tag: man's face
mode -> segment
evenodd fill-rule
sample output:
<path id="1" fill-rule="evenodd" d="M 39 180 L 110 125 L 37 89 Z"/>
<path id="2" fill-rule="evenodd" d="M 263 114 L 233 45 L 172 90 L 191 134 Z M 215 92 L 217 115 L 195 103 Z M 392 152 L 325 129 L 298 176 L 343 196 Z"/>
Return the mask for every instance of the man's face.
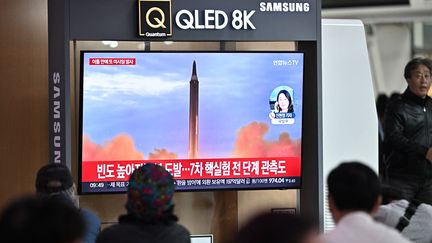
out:
<path id="1" fill-rule="evenodd" d="M 413 70 L 409 79 L 407 79 L 408 85 L 411 91 L 412 92 L 416 95 L 422 98 L 426 96 L 430 88 L 431 84 L 431 70 L 427 67 L 424 65 L 420 65 L 417 69 Z"/>

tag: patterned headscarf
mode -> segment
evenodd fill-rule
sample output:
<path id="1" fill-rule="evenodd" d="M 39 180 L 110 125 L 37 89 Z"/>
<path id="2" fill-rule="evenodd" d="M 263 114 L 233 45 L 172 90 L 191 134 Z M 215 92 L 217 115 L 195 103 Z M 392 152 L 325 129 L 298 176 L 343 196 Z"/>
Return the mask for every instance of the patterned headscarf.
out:
<path id="1" fill-rule="evenodd" d="M 154 217 L 159 218 L 163 216 L 163 214 L 173 206 L 173 202 L 172 200 L 175 188 L 173 176 L 161 166 L 154 164 L 145 164 L 134 171 L 129 180 L 128 192 L 127 193 L 128 197 L 126 205 L 127 212 L 139 218 Z"/>

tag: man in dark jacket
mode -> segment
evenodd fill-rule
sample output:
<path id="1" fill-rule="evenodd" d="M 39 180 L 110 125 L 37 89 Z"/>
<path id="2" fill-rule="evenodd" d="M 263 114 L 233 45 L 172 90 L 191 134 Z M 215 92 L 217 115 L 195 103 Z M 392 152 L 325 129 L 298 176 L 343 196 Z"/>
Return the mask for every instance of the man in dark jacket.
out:
<path id="1" fill-rule="evenodd" d="M 388 166 L 388 184 L 394 187 L 402 189 L 403 197 L 409 201 L 416 199 L 432 205 L 432 99 L 427 95 L 431 84 L 431 77 L 432 63 L 430 59 L 415 58 L 406 65 L 404 72 L 404 76 L 408 84 L 408 88 L 401 96 L 401 98 L 393 101 L 387 106 L 384 123 L 385 137 L 385 142 L 387 149 L 386 158 Z"/>

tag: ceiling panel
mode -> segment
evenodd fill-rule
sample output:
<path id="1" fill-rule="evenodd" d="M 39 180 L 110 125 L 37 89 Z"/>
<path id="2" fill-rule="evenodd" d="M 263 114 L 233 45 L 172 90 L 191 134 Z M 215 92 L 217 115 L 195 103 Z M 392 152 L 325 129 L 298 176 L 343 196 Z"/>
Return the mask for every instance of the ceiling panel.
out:
<path id="1" fill-rule="evenodd" d="M 348 1 L 342 0 L 322 0 L 322 8 L 336 8 L 357 7 L 378 6 L 399 5 L 409 5 L 409 0 L 352 0 Z"/>

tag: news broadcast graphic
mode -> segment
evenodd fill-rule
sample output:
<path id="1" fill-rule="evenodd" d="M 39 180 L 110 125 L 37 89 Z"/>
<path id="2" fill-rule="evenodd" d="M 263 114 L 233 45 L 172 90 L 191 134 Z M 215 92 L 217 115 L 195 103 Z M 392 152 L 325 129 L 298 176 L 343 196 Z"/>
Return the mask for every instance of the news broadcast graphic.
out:
<path id="1" fill-rule="evenodd" d="M 125 192 L 128 185 L 128 179 L 133 170 L 145 163 L 156 163 L 165 167 L 176 178 L 176 191 L 231 189 L 272 189 L 299 188 L 301 184 L 301 154 L 303 75 L 303 53 L 288 52 L 107 52 L 85 51 L 81 53 L 81 101 L 80 193 L 94 193 Z"/>
<path id="2" fill-rule="evenodd" d="M 279 86 L 272 91 L 269 102 L 271 111 L 269 117 L 271 120 L 272 124 L 293 124 L 295 121 L 295 115 L 293 102 L 294 92 L 292 88 L 288 86 Z"/>

